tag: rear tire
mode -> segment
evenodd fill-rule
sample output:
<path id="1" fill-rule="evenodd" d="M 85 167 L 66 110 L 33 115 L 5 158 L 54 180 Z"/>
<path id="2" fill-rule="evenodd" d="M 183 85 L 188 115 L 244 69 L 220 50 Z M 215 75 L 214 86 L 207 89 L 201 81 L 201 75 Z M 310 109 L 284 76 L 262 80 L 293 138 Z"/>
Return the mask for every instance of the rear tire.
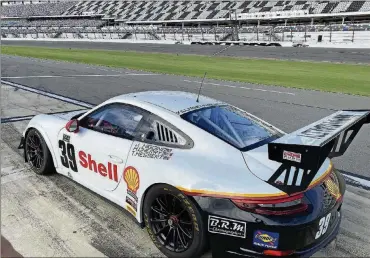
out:
<path id="1" fill-rule="evenodd" d="M 45 141 L 41 134 L 38 130 L 32 128 L 27 134 L 25 141 L 25 152 L 28 163 L 36 174 L 43 175 L 50 174 L 55 172 L 55 168 L 53 162 L 51 154 Z"/>
<path id="2" fill-rule="evenodd" d="M 196 258 L 201 257 L 205 250 L 207 242 L 207 236 L 206 227 L 202 218 L 201 211 L 196 207 L 192 201 L 176 188 L 165 184 L 159 184 L 152 187 L 148 192 L 145 199 L 143 209 L 145 225 L 148 232 L 153 242 L 160 251 L 168 257 L 179 258 L 185 258 L 192 257 Z"/>

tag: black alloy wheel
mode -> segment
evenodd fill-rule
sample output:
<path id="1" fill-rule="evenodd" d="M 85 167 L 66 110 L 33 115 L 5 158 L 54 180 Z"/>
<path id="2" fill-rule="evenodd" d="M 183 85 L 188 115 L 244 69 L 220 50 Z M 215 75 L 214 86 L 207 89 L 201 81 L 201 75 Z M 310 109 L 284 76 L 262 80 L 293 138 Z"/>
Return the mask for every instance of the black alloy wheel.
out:
<path id="1" fill-rule="evenodd" d="M 178 198 L 172 194 L 162 194 L 156 198 L 151 207 L 151 219 L 152 229 L 159 242 L 168 249 L 173 252 L 179 253 L 187 250 L 191 244 L 194 237 L 194 229 L 190 214 L 186 210 L 186 208 Z"/>
<path id="2" fill-rule="evenodd" d="M 153 242 L 160 251 L 168 257 L 180 258 L 191 257 L 201 257 L 207 246 L 207 229 L 202 217 L 202 212 L 195 204 L 192 200 L 176 188 L 165 184 L 158 184 L 150 188 L 145 197 L 143 210 L 145 225 L 150 236 Z"/>
<path id="3" fill-rule="evenodd" d="M 27 134 L 25 140 L 25 146 L 24 150 L 26 155 L 26 159 L 35 173 L 40 174 L 44 174 L 51 173 L 55 169 L 53 163 L 52 157 L 43 137 L 36 129 L 31 129 Z"/>
<path id="4" fill-rule="evenodd" d="M 29 135 L 28 136 L 26 140 L 27 152 L 27 159 L 31 166 L 38 170 L 41 169 L 44 162 L 44 152 L 41 140 L 38 134 L 34 133 Z"/>

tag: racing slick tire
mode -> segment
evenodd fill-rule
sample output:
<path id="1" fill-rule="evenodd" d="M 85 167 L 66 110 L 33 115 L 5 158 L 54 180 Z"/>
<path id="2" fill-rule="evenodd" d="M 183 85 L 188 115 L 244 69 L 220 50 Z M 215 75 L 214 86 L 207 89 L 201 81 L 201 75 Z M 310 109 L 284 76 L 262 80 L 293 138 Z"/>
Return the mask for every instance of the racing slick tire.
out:
<path id="1" fill-rule="evenodd" d="M 33 128 L 28 131 L 25 140 L 25 145 L 24 149 L 26 157 L 28 163 L 36 174 L 43 175 L 50 174 L 54 172 L 55 170 L 52 157 L 49 149 L 44 139 L 39 131 Z"/>
<path id="2" fill-rule="evenodd" d="M 201 257 L 207 246 L 207 229 L 202 217 L 201 212 L 191 200 L 176 188 L 166 184 L 158 184 L 149 189 L 144 200 L 143 214 L 146 228 L 151 239 L 159 250 L 168 257 L 176 258 Z"/>

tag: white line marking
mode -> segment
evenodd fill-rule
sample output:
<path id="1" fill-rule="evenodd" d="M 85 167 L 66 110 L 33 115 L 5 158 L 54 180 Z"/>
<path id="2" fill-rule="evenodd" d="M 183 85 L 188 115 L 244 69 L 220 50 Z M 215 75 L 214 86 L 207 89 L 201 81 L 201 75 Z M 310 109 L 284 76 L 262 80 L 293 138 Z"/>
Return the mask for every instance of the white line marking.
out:
<path id="1" fill-rule="evenodd" d="M 35 115 L 28 115 L 30 116 L 18 117 L 2 118 L 1 121 L 2 123 L 6 123 L 19 121 L 32 119 Z"/>
<path id="2" fill-rule="evenodd" d="M 93 107 L 93 105 L 89 103 L 77 100 L 63 96 L 56 94 L 33 88 L 22 85 L 15 83 L 1 80 L 1 82 L 7 85 L 14 86 L 14 87 L 38 94 L 56 99 L 69 103 L 77 105 L 84 107 L 91 108 Z"/>
<path id="3" fill-rule="evenodd" d="M 370 188 L 370 181 L 368 180 L 367 180 L 353 176 L 347 175 L 342 173 L 343 177 L 348 180 L 348 178 L 350 179 L 349 182 L 354 181 L 360 185 L 365 187 L 366 188 Z"/>
<path id="4" fill-rule="evenodd" d="M 156 74 L 149 74 L 131 73 L 127 73 L 125 74 L 108 74 L 104 75 L 100 74 L 96 75 L 97 74 L 91 75 L 44 75 L 26 76 L 17 76 L 1 77 L 4 79 L 17 79 L 36 78 L 61 78 L 80 77 L 120 77 L 129 75 L 132 76 L 145 76 L 150 75 L 148 76 L 154 75 L 158 75 Z"/>
<path id="5" fill-rule="evenodd" d="M 207 84 L 220 87 L 238 88 L 243 89 L 257 91 L 268 92 L 282 94 L 292 95 L 295 96 L 295 93 L 287 92 L 282 92 L 273 90 L 269 90 L 254 88 L 250 88 L 242 86 L 228 85 L 224 84 L 212 83 L 204 83 L 202 84 Z M 186 82 L 194 83 L 198 83 L 200 84 L 202 82 L 198 81 L 184 80 Z"/>

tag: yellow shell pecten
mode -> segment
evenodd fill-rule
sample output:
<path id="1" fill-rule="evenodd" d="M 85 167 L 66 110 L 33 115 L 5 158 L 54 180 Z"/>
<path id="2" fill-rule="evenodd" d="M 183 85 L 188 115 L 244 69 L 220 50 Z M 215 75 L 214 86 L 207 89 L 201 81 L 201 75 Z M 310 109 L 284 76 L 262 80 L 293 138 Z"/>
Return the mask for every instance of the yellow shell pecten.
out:
<path id="1" fill-rule="evenodd" d="M 140 182 L 138 171 L 133 167 L 127 167 L 124 172 L 124 179 L 127 184 L 128 189 L 129 189 L 135 193 L 138 190 Z"/>

